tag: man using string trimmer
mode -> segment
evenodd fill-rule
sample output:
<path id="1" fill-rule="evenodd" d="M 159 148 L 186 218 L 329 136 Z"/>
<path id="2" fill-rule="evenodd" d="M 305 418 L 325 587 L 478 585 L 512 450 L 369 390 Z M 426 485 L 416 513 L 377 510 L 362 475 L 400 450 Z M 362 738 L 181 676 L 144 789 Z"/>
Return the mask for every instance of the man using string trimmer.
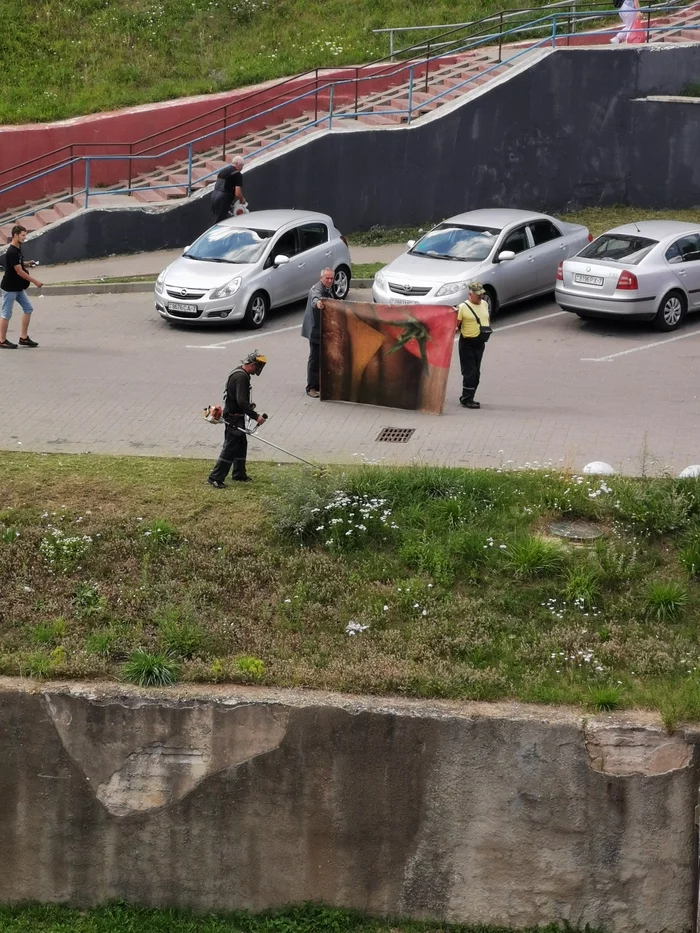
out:
<path id="1" fill-rule="evenodd" d="M 265 356 L 255 350 L 235 369 L 231 372 L 227 380 L 224 397 L 223 419 L 225 423 L 224 443 L 218 459 L 208 478 L 208 483 L 216 489 L 226 488 L 224 481 L 231 468 L 231 480 L 245 482 L 250 480 L 246 471 L 246 465 L 248 438 L 245 429 L 245 417 L 255 420 L 259 426 L 264 422 L 266 416 L 257 414 L 255 406 L 251 401 L 251 375 L 260 375 L 267 361 Z"/>

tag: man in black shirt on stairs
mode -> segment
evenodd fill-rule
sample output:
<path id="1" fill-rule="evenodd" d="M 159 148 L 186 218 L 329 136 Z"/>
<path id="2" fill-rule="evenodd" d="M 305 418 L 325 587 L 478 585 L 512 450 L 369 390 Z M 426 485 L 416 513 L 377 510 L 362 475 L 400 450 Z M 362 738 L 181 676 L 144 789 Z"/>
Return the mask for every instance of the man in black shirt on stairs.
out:
<path id="1" fill-rule="evenodd" d="M 227 218 L 235 201 L 239 201 L 244 207 L 247 203 L 243 193 L 243 181 L 242 170 L 244 163 L 243 157 L 237 156 L 232 159 L 231 164 L 224 167 L 218 173 L 211 197 L 211 207 L 214 218 L 214 223 L 218 223 Z"/>

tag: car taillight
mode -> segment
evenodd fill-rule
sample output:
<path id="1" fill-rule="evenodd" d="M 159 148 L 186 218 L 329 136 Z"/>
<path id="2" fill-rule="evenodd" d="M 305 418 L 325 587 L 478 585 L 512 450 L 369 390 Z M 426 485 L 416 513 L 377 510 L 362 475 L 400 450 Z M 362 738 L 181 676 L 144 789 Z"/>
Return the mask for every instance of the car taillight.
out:
<path id="1" fill-rule="evenodd" d="M 589 231 L 588 237 L 588 241 L 589 243 L 593 241 L 593 236 Z"/>
<path id="2" fill-rule="evenodd" d="M 620 275 L 617 285 L 617 290 L 638 290 L 638 281 L 636 275 L 625 270 Z"/>
<path id="3" fill-rule="evenodd" d="M 348 245 L 347 240 L 345 236 L 341 234 L 340 238 L 343 243 L 347 246 Z"/>
<path id="4" fill-rule="evenodd" d="M 556 278 L 557 281 L 563 281 L 563 262 L 560 262 L 557 269 Z"/>

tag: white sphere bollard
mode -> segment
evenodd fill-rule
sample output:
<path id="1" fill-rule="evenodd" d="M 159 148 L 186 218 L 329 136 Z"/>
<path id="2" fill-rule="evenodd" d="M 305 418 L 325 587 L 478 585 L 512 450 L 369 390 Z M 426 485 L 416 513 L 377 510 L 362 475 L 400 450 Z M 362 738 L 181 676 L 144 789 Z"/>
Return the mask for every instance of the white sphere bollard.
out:
<path id="1" fill-rule="evenodd" d="M 695 478 L 700 477 L 700 464 L 694 464 L 696 465 L 691 465 L 682 470 L 678 477 L 682 478 Z"/>
<path id="2" fill-rule="evenodd" d="M 611 465 L 605 462 L 599 461 L 595 461 L 587 464 L 582 468 L 582 473 L 588 475 L 615 475 L 615 470 Z"/>

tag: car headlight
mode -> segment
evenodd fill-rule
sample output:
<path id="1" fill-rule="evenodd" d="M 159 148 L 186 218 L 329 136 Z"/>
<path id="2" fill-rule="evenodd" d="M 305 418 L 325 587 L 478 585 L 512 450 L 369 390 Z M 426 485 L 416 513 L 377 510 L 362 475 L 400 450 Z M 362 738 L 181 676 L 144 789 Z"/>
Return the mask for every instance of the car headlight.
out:
<path id="1" fill-rule="evenodd" d="M 155 288 L 156 292 L 161 293 L 163 292 L 165 283 L 165 276 L 166 270 L 163 270 L 158 277 L 155 284 Z"/>
<path id="2" fill-rule="evenodd" d="M 242 276 L 237 276 L 226 284 L 213 290 L 210 295 L 211 299 L 227 298 L 235 294 L 239 289 L 242 282 Z"/>
<path id="3" fill-rule="evenodd" d="M 447 283 L 440 287 L 435 296 L 441 296 L 452 295 L 465 290 L 468 288 L 468 283 L 464 282 L 455 282 L 451 283 Z"/>
<path id="4" fill-rule="evenodd" d="M 379 288 L 386 288 L 386 281 L 384 276 L 380 270 L 379 272 L 375 273 L 374 280 L 374 284 Z"/>

